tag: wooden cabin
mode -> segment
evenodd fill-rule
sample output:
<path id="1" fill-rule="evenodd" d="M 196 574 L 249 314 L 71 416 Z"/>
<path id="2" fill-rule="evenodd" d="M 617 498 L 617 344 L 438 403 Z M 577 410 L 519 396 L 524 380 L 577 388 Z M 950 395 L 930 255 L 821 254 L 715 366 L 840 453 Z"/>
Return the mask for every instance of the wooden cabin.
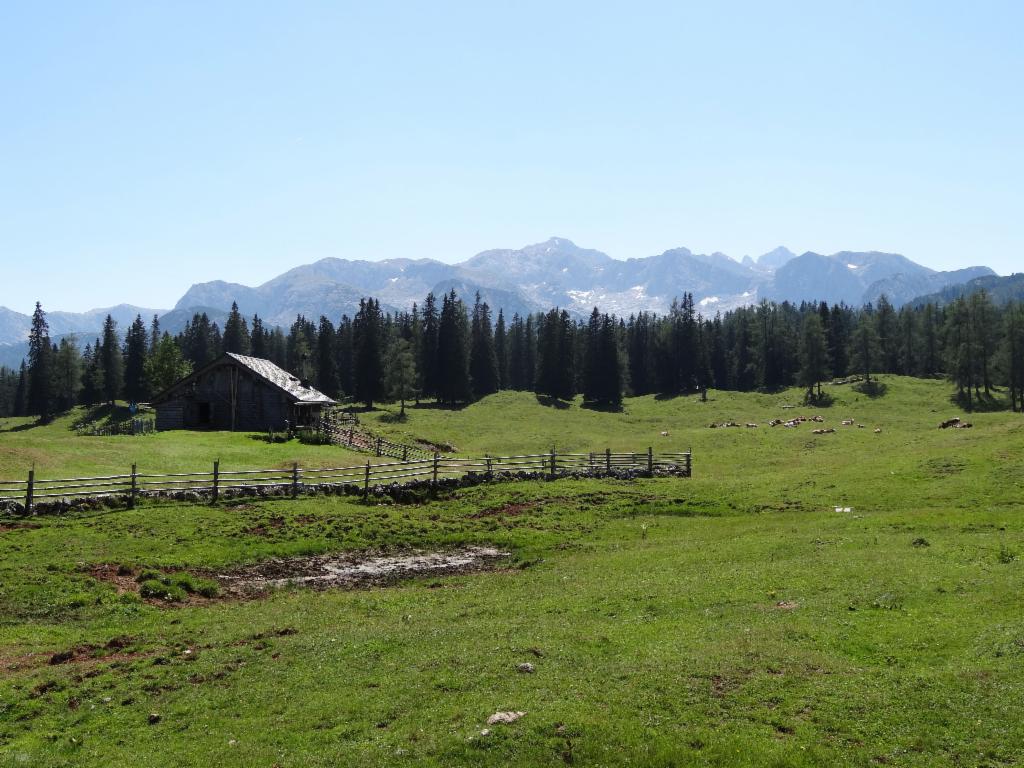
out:
<path id="1" fill-rule="evenodd" d="M 268 360 L 231 353 L 226 353 L 217 359 L 177 382 L 151 401 L 157 412 L 156 425 L 157 430 L 188 429 L 198 430 L 281 431 L 315 424 L 323 409 L 334 404 L 333 400 Z"/>

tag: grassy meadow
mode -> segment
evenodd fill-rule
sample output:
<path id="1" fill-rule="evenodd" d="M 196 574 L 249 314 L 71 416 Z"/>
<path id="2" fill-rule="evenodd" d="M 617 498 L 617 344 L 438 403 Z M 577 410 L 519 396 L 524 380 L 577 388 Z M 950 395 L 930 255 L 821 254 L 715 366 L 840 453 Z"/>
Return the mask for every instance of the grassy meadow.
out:
<path id="1" fill-rule="evenodd" d="M 403 423 L 388 408 L 362 415 L 365 424 L 392 439 L 451 443 L 461 454 L 644 449 L 694 451 L 692 479 L 527 481 L 476 487 L 424 504 L 370 504 L 339 497 L 175 505 L 0 522 L 0 765 L 103 766 L 653 765 L 792 766 L 824 765 L 1003 766 L 1024 762 L 1024 416 L 1002 412 L 969 415 L 973 430 L 938 430 L 937 422 L 956 414 L 946 382 L 885 377 L 886 394 L 872 399 L 845 386 L 831 387 L 832 407 L 781 409 L 802 399 L 800 392 L 627 400 L 621 414 L 543 405 L 531 395 L 505 392 L 459 410 L 411 407 Z M 323 591 L 285 587 L 260 599 L 196 598 L 179 605 L 145 599 L 95 575 L 100 571 L 185 570 L 206 578 L 267 559 L 345 551 L 445 550 L 472 544 L 489 544 L 513 553 L 507 564 L 491 572 L 407 580 L 395 586 Z M 171 433 L 140 437 L 78 437 L 69 431 L 70 416 L 38 428 L 0 422 L 0 477 L 18 477 L 34 461 L 40 475 L 103 472 L 136 461 L 170 470 L 202 469 L 215 458 L 241 466 L 357 463 L 366 457 L 328 446 L 270 445 L 244 434 Z M 821 414 L 825 424 L 768 428 L 769 418 Z M 496 710 L 526 712 L 515 724 L 486 725 Z M 757 422 L 760 428 L 708 429 L 722 421 Z M 835 434 L 811 435 L 814 426 L 836 427 Z M 866 428 L 840 426 L 849 417 Z"/>

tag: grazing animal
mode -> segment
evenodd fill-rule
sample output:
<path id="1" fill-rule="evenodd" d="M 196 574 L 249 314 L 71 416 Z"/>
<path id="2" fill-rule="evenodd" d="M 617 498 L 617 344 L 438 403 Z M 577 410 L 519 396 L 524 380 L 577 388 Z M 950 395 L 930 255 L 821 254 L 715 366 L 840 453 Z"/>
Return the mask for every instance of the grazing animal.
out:
<path id="1" fill-rule="evenodd" d="M 660 434 L 661 436 L 665 437 L 669 436 L 669 432 L 667 431 L 661 431 Z"/>
<path id="2" fill-rule="evenodd" d="M 746 427 L 749 428 L 758 428 L 759 425 L 756 423 L 746 423 Z"/>
<path id="3" fill-rule="evenodd" d="M 879 427 L 880 428 L 876 428 L 873 430 L 875 434 L 881 433 L 882 431 L 883 430 Z"/>
<path id="4" fill-rule="evenodd" d="M 770 427 L 774 427 L 779 425 L 783 423 L 784 422 L 780 419 L 773 419 L 769 421 L 769 425 Z"/>
<path id="5" fill-rule="evenodd" d="M 852 419 L 845 419 L 840 423 L 845 426 L 850 426 L 854 424 L 854 420 Z"/>
<path id="6" fill-rule="evenodd" d="M 955 417 L 948 420 L 941 422 L 939 426 L 940 429 L 954 428 L 958 428 L 961 423 L 960 417 Z"/>

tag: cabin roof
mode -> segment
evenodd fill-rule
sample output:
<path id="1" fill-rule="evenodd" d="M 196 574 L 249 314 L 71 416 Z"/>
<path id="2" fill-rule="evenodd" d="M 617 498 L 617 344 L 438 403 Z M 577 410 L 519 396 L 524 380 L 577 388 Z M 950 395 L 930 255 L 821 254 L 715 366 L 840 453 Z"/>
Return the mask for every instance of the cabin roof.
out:
<path id="1" fill-rule="evenodd" d="M 311 386 L 304 386 L 299 378 L 281 368 L 269 360 L 232 353 L 224 354 L 233 359 L 265 380 L 292 396 L 297 402 L 308 403 L 332 404 L 336 402 Z"/>
<path id="2" fill-rule="evenodd" d="M 237 364 L 249 370 L 260 379 L 285 393 L 295 404 L 316 404 L 331 405 L 336 401 L 312 387 L 303 384 L 300 379 L 268 360 L 234 353 L 225 353 L 205 366 L 180 380 L 151 400 L 154 404 L 170 399 L 178 389 L 212 368 L 226 364 Z"/>

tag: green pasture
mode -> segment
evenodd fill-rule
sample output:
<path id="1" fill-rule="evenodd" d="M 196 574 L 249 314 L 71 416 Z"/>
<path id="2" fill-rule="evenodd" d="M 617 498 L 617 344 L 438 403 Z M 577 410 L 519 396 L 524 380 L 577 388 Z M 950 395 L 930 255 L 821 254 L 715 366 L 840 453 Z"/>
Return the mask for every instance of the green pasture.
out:
<path id="1" fill-rule="evenodd" d="M 392 439 L 448 442 L 464 454 L 645 448 L 694 451 L 693 479 L 536 481 L 479 486 L 415 506 L 320 497 L 197 506 L 165 504 L 0 523 L 0 765 L 277 766 L 481 765 L 1004 766 L 1024 762 L 1024 417 L 1006 412 L 969 415 L 973 429 L 938 430 L 938 421 L 956 414 L 946 383 L 889 377 L 881 398 L 834 386 L 832 408 L 781 408 L 800 403 L 800 392 L 627 400 L 621 414 L 541 404 L 531 395 L 505 392 L 463 409 L 412 408 L 403 423 L 388 409 L 362 415 L 365 424 Z M 206 579 L 239 565 L 275 558 L 345 551 L 440 550 L 485 543 L 512 553 L 496 572 L 409 580 L 396 586 L 329 592 L 287 587 L 255 600 L 217 598 L 180 604 L 146 601 L 93 576 L 100 569 L 187 571 Z M 252 466 L 363 457 L 337 448 L 264 443 L 245 435 L 173 433 L 135 438 L 76 437 L 61 422 L 11 431 L 12 419 L 0 434 L 0 476 L 20 472 L 30 453 L 38 467 L 99 473 L 139 451 L 149 460 L 199 468 L 215 457 Z M 826 423 L 768 428 L 769 418 L 820 413 Z M 526 712 L 515 724 L 487 726 L 485 719 L 497 710 Z M 760 427 L 709 429 L 707 424 L 729 420 Z M 816 426 L 836 427 L 834 434 L 811 435 Z M 847 416 L 866 426 L 842 427 Z"/>

